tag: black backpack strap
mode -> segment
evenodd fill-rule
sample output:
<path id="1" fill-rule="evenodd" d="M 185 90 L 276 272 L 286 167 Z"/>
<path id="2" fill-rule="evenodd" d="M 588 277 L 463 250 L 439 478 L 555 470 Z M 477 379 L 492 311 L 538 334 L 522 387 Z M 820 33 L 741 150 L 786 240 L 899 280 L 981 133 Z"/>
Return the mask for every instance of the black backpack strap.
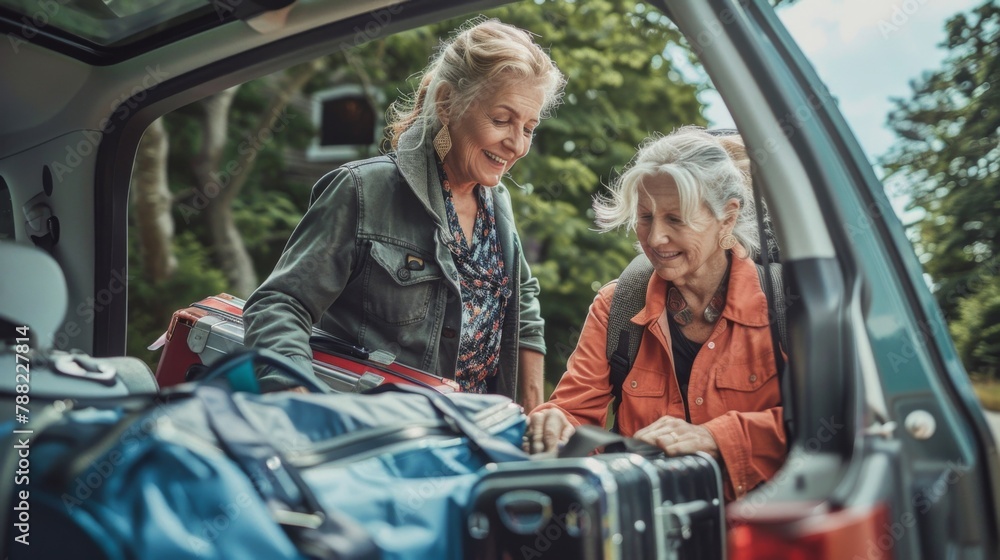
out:
<path id="1" fill-rule="evenodd" d="M 789 449 L 793 440 L 791 436 L 794 425 L 794 412 L 786 397 L 792 394 L 791 379 L 787 374 L 785 360 L 781 350 L 788 351 L 789 345 L 786 314 L 787 303 L 783 286 L 782 267 L 780 263 L 768 263 L 766 275 L 764 266 L 760 264 L 756 265 L 760 282 L 768 303 L 768 314 L 778 380 L 781 390 L 783 406 L 783 418 Z"/>
<path id="2" fill-rule="evenodd" d="M 767 263 L 766 273 L 764 265 L 758 263 L 756 267 L 761 287 L 767 300 L 768 316 L 775 359 L 776 368 L 778 373 L 780 383 L 784 374 L 785 364 L 782 349 L 788 350 L 788 338 L 785 313 L 786 305 L 783 288 L 782 267 L 780 263 Z"/>
<path id="3" fill-rule="evenodd" d="M 619 277 L 612 299 L 608 318 L 606 352 L 610 368 L 609 380 L 613 399 L 613 411 L 615 418 L 612 430 L 618 433 L 618 411 L 622 398 L 622 387 L 637 354 L 644 327 L 631 322 L 632 318 L 645 306 L 646 290 L 650 278 L 653 273 L 653 267 L 645 255 L 641 254 L 634 258 Z"/>
<path id="4" fill-rule="evenodd" d="M 783 286 L 782 267 L 780 263 L 772 262 L 767 265 L 768 278 L 765 278 L 764 265 L 756 264 L 759 280 L 768 302 L 768 315 L 773 332 L 776 328 L 777 339 L 780 343 L 780 348 L 787 350 L 788 346 L 788 340 L 787 323 L 785 311 L 787 306 Z"/>

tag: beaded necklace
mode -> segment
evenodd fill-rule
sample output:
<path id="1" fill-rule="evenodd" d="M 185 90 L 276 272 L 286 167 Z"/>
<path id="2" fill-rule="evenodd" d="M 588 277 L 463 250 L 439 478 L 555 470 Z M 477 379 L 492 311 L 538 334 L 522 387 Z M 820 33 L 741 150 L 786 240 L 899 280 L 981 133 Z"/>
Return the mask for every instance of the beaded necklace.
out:
<path id="1" fill-rule="evenodd" d="M 681 326 L 686 326 L 692 323 L 694 319 L 694 313 L 676 286 L 670 285 L 667 295 L 667 309 L 676 323 Z M 726 271 L 716 291 L 709 302 L 703 313 L 704 319 L 710 324 L 715 324 L 725 306 L 728 283 L 729 267 L 727 263 Z"/>

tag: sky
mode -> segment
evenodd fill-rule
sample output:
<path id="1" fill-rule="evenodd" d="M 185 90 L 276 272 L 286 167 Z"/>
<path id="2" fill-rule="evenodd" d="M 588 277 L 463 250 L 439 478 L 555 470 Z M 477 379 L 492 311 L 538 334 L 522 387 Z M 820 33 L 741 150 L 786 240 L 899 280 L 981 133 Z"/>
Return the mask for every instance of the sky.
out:
<path id="1" fill-rule="evenodd" d="M 886 125 L 887 117 L 893 107 L 891 97 L 911 98 L 910 81 L 917 79 L 925 72 L 940 68 L 947 51 L 938 46 L 945 40 L 944 23 L 952 16 L 981 4 L 981 0 L 800 0 L 795 4 L 777 10 L 779 17 L 838 101 L 840 109 L 872 162 L 889 150 L 896 137 Z M 709 105 L 705 113 L 713 126 L 732 126 L 732 120 L 717 94 L 711 91 L 701 100 Z M 904 202 L 894 198 L 897 213 Z"/>

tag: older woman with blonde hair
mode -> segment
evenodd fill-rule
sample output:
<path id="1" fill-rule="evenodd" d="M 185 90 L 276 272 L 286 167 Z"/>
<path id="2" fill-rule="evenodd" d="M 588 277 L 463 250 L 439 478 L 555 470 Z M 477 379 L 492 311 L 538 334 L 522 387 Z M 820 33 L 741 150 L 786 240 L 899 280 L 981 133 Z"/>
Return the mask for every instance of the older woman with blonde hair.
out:
<path id="1" fill-rule="evenodd" d="M 292 358 L 311 374 L 309 334 L 312 325 L 363 346 L 391 351 L 400 362 L 453 378 L 467 391 L 504 393 L 530 408 L 542 401 L 543 324 L 537 299 L 538 282 L 531 274 L 516 232 L 510 198 L 500 179 L 529 151 L 536 128 L 560 100 L 565 80 L 553 61 L 528 32 L 492 19 L 479 19 L 464 26 L 440 48 L 423 73 L 413 97 L 394 104 L 389 127 L 393 151 L 386 155 L 346 164 L 321 179 L 313 189 L 310 207 L 291 237 L 271 276 L 250 297 L 245 312 L 247 345 L 268 347 Z M 292 381 L 269 372 L 261 381 L 269 389 L 291 387 Z"/>
<path id="2" fill-rule="evenodd" d="M 637 355 L 624 382 L 617 421 L 621 433 L 658 446 L 670 456 L 705 451 L 720 461 L 726 473 L 724 487 L 727 500 L 739 497 L 773 475 L 784 460 L 786 450 L 781 400 L 766 300 L 753 259 L 760 247 L 753 201 L 744 176 L 719 140 L 700 128 L 687 127 L 647 142 L 607 196 L 594 203 L 598 225 L 604 232 L 622 227 L 635 231 L 640 247 L 654 268 L 645 291 L 645 307 L 630 320 L 644 326 Z M 579 424 L 604 426 L 612 397 L 607 342 L 610 304 L 617 285 L 612 282 L 600 290 L 590 308 L 580 339 L 550 400 L 531 412 L 526 445 L 534 452 L 547 451 L 566 441 Z"/>

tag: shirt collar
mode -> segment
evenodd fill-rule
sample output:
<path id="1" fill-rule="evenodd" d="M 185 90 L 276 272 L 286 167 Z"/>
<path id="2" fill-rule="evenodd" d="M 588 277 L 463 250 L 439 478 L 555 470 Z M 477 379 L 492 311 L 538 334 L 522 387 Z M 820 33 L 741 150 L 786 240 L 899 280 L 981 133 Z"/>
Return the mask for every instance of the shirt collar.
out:
<path id="1" fill-rule="evenodd" d="M 768 317 L 767 300 L 761 288 L 755 262 L 748 258 L 740 258 L 733 256 L 731 265 L 726 303 L 721 316 L 731 321 L 752 327 L 760 327 L 769 325 Z M 656 321 L 665 309 L 666 301 L 667 282 L 654 273 L 647 284 L 646 305 L 631 321 L 637 324 L 648 325 Z"/>

